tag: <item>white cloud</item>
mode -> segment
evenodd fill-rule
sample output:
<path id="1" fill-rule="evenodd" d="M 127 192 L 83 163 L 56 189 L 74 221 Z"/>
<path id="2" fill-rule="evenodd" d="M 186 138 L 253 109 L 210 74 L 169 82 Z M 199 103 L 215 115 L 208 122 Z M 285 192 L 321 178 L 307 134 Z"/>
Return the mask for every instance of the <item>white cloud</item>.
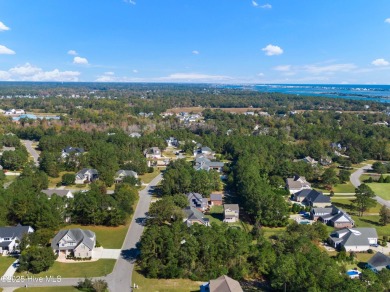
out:
<path id="1" fill-rule="evenodd" d="M 67 53 L 67 54 L 72 55 L 78 55 L 78 53 L 74 50 L 69 50 Z"/>
<path id="2" fill-rule="evenodd" d="M 5 81 L 70 81 L 74 82 L 77 81 L 80 74 L 80 72 L 74 71 L 61 71 L 57 69 L 50 71 L 45 71 L 41 68 L 34 66 L 27 62 L 26 64 L 12 68 L 7 71 L 0 71 L 0 80 Z"/>
<path id="3" fill-rule="evenodd" d="M 138 73 L 138 70 L 137 69 L 133 69 L 132 72 L 134 73 Z"/>
<path id="4" fill-rule="evenodd" d="M 390 23 L 390 18 L 386 18 L 388 19 L 385 19 L 385 23 Z"/>
<path id="5" fill-rule="evenodd" d="M 283 54 L 283 49 L 278 46 L 277 46 L 270 44 L 263 48 L 262 47 L 262 51 L 264 51 L 267 56 L 270 56 Z"/>
<path id="6" fill-rule="evenodd" d="M 279 65 L 281 66 L 277 66 L 273 68 L 274 70 L 283 72 L 287 72 L 291 70 L 291 65 Z"/>
<path id="7" fill-rule="evenodd" d="M 88 64 L 88 60 L 86 58 L 78 57 L 74 57 L 73 62 L 75 64 L 81 64 L 86 65 Z"/>
<path id="8" fill-rule="evenodd" d="M 201 54 L 200 53 L 198 50 L 194 50 L 193 49 L 192 54 L 197 55 Z"/>
<path id="9" fill-rule="evenodd" d="M 136 5 L 136 2 L 133 0 L 124 0 L 124 2 L 129 4 Z"/>
<path id="10" fill-rule="evenodd" d="M 115 75 L 115 73 L 110 71 L 111 72 L 106 72 L 103 74 L 111 76 Z"/>
<path id="11" fill-rule="evenodd" d="M 15 51 L 12 50 L 2 45 L 0 45 L 0 55 L 3 54 L 11 55 L 15 54 Z"/>
<path id="12" fill-rule="evenodd" d="M 370 64 L 377 66 L 388 66 L 390 63 L 384 59 L 382 58 L 378 59 L 377 59 L 371 62 L 373 63 Z"/>
<path id="13" fill-rule="evenodd" d="M 10 30 L 10 28 L 6 26 L 3 22 L 0 21 L 0 31 L 6 31 Z"/>
<path id="14" fill-rule="evenodd" d="M 228 81 L 232 79 L 231 77 L 220 75 L 210 75 L 206 74 L 190 73 L 175 73 L 168 76 L 159 78 L 159 80 L 163 81 L 167 81 L 174 82 L 174 81 L 181 82 L 207 82 L 224 81 Z"/>
<path id="15" fill-rule="evenodd" d="M 266 76 L 265 75 L 264 73 L 258 73 L 257 76 L 262 77 Z"/>
<path id="16" fill-rule="evenodd" d="M 336 64 L 324 66 L 313 65 L 309 65 L 303 66 L 303 70 L 310 73 L 315 74 L 329 73 L 342 72 L 349 72 L 357 68 L 357 66 L 353 64 L 349 63 L 345 64 Z"/>
<path id="17" fill-rule="evenodd" d="M 266 9 L 271 9 L 272 7 L 272 5 L 270 4 L 267 4 L 260 6 L 261 8 Z"/>
<path id="18" fill-rule="evenodd" d="M 258 3 L 256 1 L 252 1 L 252 4 L 254 7 L 258 7 Z"/>

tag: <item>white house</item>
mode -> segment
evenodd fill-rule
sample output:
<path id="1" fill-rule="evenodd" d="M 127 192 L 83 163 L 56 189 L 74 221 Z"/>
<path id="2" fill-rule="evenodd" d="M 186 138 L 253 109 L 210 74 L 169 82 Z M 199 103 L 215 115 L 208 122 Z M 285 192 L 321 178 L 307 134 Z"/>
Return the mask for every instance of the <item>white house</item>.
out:
<path id="1" fill-rule="evenodd" d="M 306 181 L 305 177 L 297 175 L 296 175 L 292 178 L 287 178 L 286 185 L 287 189 L 289 190 L 290 194 L 293 194 L 305 189 L 311 189 L 311 184 Z"/>
<path id="2" fill-rule="evenodd" d="M 80 184 L 89 183 L 94 181 L 98 179 L 98 173 L 96 169 L 90 169 L 84 168 L 77 173 L 75 179 L 75 184 Z"/>
<path id="3" fill-rule="evenodd" d="M 118 183 L 122 182 L 125 177 L 131 176 L 135 178 L 138 178 L 138 174 L 134 171 L 130 170 L 120 170 L 116 172 L 115 179 L 114 179 L 116 183 Z"/>
<path id="4" fill-rule="evenodd" d="M 151 158 L 160 159 L 161 157 L 161 150 L 157 147 L 153 147 L 146 149 L 144 152 L 144 156 L 147 158 Z"/>
<path id="5" fill-rule="evenodd" d="M 344 247 L 346 251 L 356 251 L 354 252 L 366 251 L 372 247 L 369 246 L 377 244 L 378 236 L 375 228 L 364 227 L 366 228 L 346 228 L 339 230 L 333 232 L 329 237 L 328 241 L 333 247 L 337 248 Z"/>
<path id="6" fill-rule="evenodd" d="M 18 247 L 19 243 L 23 237 L 27 234 L 35 232 L 34 231 L 34 229 L 30 226 L 23 226 L 19 224 L 17 226 L 9 227 L 0 227 L 0 253 L 7 253 L 15 251 L 18 251 Z"/>
<path id="7" fill-rule="evenodd" d="M 224 218 L 223 222 L 232 223 L 239 221 L 239 205 L 237 204 L 224 204 Z"/>
<path id="8" fill-rule="evenodd" d="M 74 229 L 60 230 L 57 234 L 53 239 L 51 245 L 55 253 L 60 254 L 64 254 L 65 256 L 72 255 L 77 258 L 85 258 L 92 257 L 92 252 L 96 244 L 96 237 L 95 233 L 89 230 L 85 230 L 78 228 Z"/>

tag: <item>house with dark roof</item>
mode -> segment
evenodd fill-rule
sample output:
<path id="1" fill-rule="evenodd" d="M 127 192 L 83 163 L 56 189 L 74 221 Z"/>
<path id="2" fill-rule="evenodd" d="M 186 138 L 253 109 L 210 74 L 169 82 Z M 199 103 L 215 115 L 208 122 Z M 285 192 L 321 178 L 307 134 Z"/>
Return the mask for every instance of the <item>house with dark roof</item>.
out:
<path id="1" fill-rule="evenodd" d="M 224 204 L 224 218 L 223 222 L 232 223 L 239 221 L 239 205 L 237 204 Z"/>
<path id="2" fill-rule="evenodd" d="M 222 194 L 211 194 L 210 197 L 210 205 L 213 206 L 220 206 L 224 203 L 223 202 Z"/>
<path id="3" fill-rule="evenodd" d="M 209 219 L 204 217 L 203 213 L 201 212 L 197 209 L 189 206 L 189 207 L 184 208 L 183 211 L 184 215 L 183 222 L 187 224 L 188 228 L 189 227 L 195 224 L 200 224 L 206 226 L 210 226 L 210 224 Z"/>
<path id="4" fill-rule="evenodd" d="M 19 224 L 16 226 L 0 227 L 0 253 L 8 253 L 18 251 L 18 249 L 19 243 L 24 236 L 35 231 L 34 230 L 31 226 L 23 226 Z"/>
<path id="5" fill-rule="evenodd" d="M 328 239 L 329 244 L 335 248 L 340 248 L 344 247 L 346 251 L 356 251 L 354 252 L 367 251 L 371 245 L 376 245 L 378 238 L 377 232 L 375 228 L 363 227 L 361 228 L 346 228 L 338 230 L 333 232 Z"/>
<path id="6" fill-rule="evenodd" d="M 322 193 L 315 190 L 309 189 L 305 189 L 293 194 L 293 198 L 296 202 L 300 202 L 304 205 L 314 207 L 321 207 L 323 208 L 331 205 L 331 201 L 329 196 L 324 196 Z"/>
<path id="7" fill-rule="evenodd" d="M 96 169 L 92 169 L 84 168 L 77 173 L 75 177 L 75 184 L 83 184 L 92 182 L 98 179 L 98 173 Z"/>
<path id="8" fill-rule="evenodd" d="M 47 189 L 40 191 L 45 194 L 50 198 L 53 194 L 55 194 L 60 197 L 65 197 L 69 199 L 73 199 L 74 197 L 73 193 L 69 190 L 63 189 L 62 190 L 56 189 Z"/>
<path id="9" fill-rule="evenodd" d="M 366 265 L 367 268 L 372 270 L 372 271 L 377 273 L 378 272 L 385 268 L 390 269 L 390 257 L 380 252 L 378 252 L 372 256 L 368 261 Z"/>
<path id="10" fill-rule="evenodd" d="M 351 217 L 351 216 L 342 210 L 332 205 L 332 206 L 324 208 L 312 208 L 310 212 L 310 216 L 312 220 L 316 221 L 318 220 L 326 224 L 335 228 L 352 228 L 355 224 L 354 220 Z"/>
<path id="11" fill-rule="evenodd" d="M 169 148 L 170 147 L 178 147 L 179 145 L 179 141 L 174 137 L 169 137 L 166 141 L 166 142 Z"/>
<path id="12" fill-rule="evenodd" d="M 194 208 L 202 212 L 206 210 L 208 207 L 208 199 L 203 197 L 201 194 L 197 193 L 187 193 L 186 195 L 190 207 Z"/>
<path id="13" fill-rule="evenodd" d="M 61 157 L 64 159 L 72 154 L 77 155 L 75 156 L 81 155 L 85 152 L 84 149 L 85 148 L 78 147 L 74 147 L 68 146 L 63 149 L 62 148 Z"/>
<path id="14" fill-rule="evenodd" d="M 66 256 L 71 255 L 77 258 L 85 258 L 92 257 L 92 252 L 95 247 L 96 243 L 96 237 L 95 233 L 89 230 L 85 230 L 78 228 L 74 229 L 60 230 L 51 242 L 51 246 L 55 253 L 59 255 L 62 254 Z"/>
<path id="15" fill-rule="evenodd" d="M 306 181 L 305 177 L 297 175 L 293 175 L 295 176 L 292 178 L 287 178 L 286 183 L 286 188 L 289 190 L 290 194 L 293 194 L 300 191 L 304 189 L 311 189 L 311 184 Z"/>
<path id="16" fill-rule="evenodd" d="M 200 292 L 243 292 L 243 290 L 239 282 L 225 275 L 213 280 L 210 280 L 209 283 L 205 283 L 200 286 Z"/>
<path id="17" fill-rule="evenodd" d="M 130 170 L 118 170 L 115 175 L 115 179 L 114 177 L 115 183 L 119 183 L 122 182 L 125 177 L 131 177 L 138 178 L 138 174 L 134 171 Z"/>

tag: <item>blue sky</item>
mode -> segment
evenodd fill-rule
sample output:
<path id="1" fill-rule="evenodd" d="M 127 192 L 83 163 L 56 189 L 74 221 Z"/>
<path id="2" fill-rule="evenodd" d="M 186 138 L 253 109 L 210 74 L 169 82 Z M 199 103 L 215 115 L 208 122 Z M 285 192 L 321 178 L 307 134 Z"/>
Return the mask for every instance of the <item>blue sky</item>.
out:
<path id="1" fill-rule="evenodd" d="M 252 83 L 307 83 L 390 84 L 390 0 L 360 0 L 263 0 L 60 0 L 0 0 L 0 80 L 60 81 L 171 82 Z"/>

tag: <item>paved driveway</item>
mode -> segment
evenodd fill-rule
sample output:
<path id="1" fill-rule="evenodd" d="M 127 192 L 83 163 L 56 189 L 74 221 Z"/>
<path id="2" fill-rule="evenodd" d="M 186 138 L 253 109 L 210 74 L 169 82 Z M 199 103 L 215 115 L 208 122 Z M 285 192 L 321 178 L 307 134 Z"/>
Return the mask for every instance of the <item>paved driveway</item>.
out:
<path id="1" fill-rule="evenodd" d="M 100 259 L 118 259 L 121 253 L 121 249 L 106 249 L 99 247 L 101 248 L 95 248 L 93 251 L 93 258 Z"/>
<path id="2" fill-rule="evenodd" d="M 21 140 L 21 141 L 24 145 L 29 153 L 33 158 L 34 162 L 36 166 L 39 166 L 39 161 L 38 163 L 39 155 L 38 153 L 32 146 L 33 141 L 29 140 Z"/>

